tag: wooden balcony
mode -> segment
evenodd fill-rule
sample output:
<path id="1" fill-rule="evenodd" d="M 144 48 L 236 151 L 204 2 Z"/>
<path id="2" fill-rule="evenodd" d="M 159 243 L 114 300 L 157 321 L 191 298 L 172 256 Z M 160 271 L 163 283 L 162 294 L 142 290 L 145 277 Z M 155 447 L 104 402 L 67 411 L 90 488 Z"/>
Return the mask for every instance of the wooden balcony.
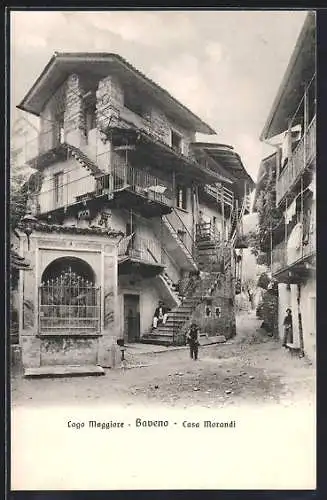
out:
<path id="1" fill-rule="evenodd" d="M 284 241 L 275 247 L 272 252 L 272 258 L 271 263 L 272 271 L 272 275 L 281 282 L 295 282 L 302 279 L 308 272 L 312 271 L 315 267 L 314 261 L 316 253 L 316 234 L 315 229 L 310 233 L 308 240 L 305 245 L 303 242 L 297 247 L 288 247 Z"/>
<path id="2" fill-rule="evenodd" d="M 285 196 L 296 184 L 305 170 L 311 165 L 316 156 L 316 118 L 314 117 L 304 135 L 293 152 L 291 157 L 290 157 L 286 166 L 277 180 L 276 185 L 276 204 L 279 205 L 284 200 Z"/>
<path id="3" fill-rule="evenodd" d="M 138 234 L 133 234 L 132 236 L 123 238 L 119 244 L 118 249 L 118 254 L 119 274 L 129 274 L 138 271 L 145 277 L 155 276 L 161 273 L 165 266 L 163 262 L 163 254 L 161 244 L 155 239 L 144 238 Z"/>
<path id="4" fill-rule="evenodd" d="M 205 193 L 206 193 L 211 196 L 210 197 L 215 199 L 218 203 L 222 203 L 222 202 L 226 205 L 233 207 L 234 199 L 234 192 L 218 184 L 214 184 L 212 185 L 205 185 L 204 188 Z"/>
<path id="5" fill-rule="evenodd" d="M 63 173 L 62 184 L 56 186 L 54 178 L 45 181 L 41 192 L 35 196 L 35 201 L 39 208 L 38 215 L 47 214 L 54 211 L 68 213 L 78 210 L 87 202 L 89 206 L 106 201 L 106 205 L 119 208 L 134 208 L 147 217 L 158 216 L 169 213 L 173 204 L 173 195 L 171 185 L 166 181 L 161 180 L 147 172 L 133 167 L 128 164 L 121 164 L 116 162 L 112 165 L 110 173 L 90 173 L 85 168 L 85 175 L 81 175 L 77 179 L 71 178 L 72 172 Z"/>

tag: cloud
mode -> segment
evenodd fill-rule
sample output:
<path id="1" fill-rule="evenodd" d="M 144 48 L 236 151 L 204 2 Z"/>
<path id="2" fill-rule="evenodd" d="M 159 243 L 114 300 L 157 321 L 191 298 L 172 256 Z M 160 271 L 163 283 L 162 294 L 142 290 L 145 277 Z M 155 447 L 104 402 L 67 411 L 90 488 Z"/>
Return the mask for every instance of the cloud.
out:
<path id="1" fill-rule="evenodd" d="M 74 21 L 81 21 L 90 25 L 103 33 L 107 32 L 117 35 L 127 42 L 135 42 L 141 45 L 161 47 L 163 43 L 170 45 L 175 44 L 182 40 L 183 42 L 187 39 L 193 36 L 192 24 L 188 16 L 182 12 L 169 12 L 165 11 L 159 12 L 151 12 L 147 11 L 137 12 L 124 12 L 120 11 L 102 12 L 90 12 L 80 12 L 68 13 Z"/>
<path id="2" fill-rule="evenodd" d="M 209 59 L 211 63 L 220 63 L 223 57 L 223 50 L 222 45 L 218 42 L 213 41 L 209 41 L 205 46 L 205 50 L 204 48 L 205 53 Z"/>
<path id="3" fill-rule="evenodd" d="M 65 19 L 60 12 L 52 11 L 53 12 L 35 11 L 28 12 L 24 11 L 11 12 L 11 35 L 13 44 L 15 49 L 27 51 L 31 48 L 45 47 L 50 36 L 54 33 L 60 33 L 64 27 Z"/>
<path id="4" fill-rule="evenodd" d="M 162 86 L 217 130 L 219 136 L 202 139 L 231 144 L 241 154 L 245 165 L 254 177 L 262 156 L 262 147 L 258 138 L 281 79 L 304 18 L 304 12 L 195 11 L 21 11 L 11 12 L 12 34 L 12 71 L 13 77 L 12 100 L 16 104 L 38 76 L 54 51 L 90 51 L 117 52 Z"/>

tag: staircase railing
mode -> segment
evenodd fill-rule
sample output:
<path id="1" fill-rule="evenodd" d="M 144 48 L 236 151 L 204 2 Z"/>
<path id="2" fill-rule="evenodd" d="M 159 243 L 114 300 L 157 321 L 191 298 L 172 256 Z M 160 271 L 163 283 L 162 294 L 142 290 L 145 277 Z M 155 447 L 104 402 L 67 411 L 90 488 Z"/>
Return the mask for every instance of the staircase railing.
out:
<path id="1" fill-rule="evenodd" d="M 194 260 L 195 249 L 194 240 L 191 234 L 185 225 L 183 221 L 175 209 L 173 209 L 171 213 L 164 216 L 163 219 L 168 225 L 173 233 L 174 233 L 178 236 L 180 241 L 186 252 Z"/>

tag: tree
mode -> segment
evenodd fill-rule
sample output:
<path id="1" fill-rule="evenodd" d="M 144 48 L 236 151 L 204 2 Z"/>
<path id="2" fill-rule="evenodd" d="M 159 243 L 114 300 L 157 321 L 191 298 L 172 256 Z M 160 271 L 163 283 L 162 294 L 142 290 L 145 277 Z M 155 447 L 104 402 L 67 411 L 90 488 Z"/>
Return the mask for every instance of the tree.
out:
<path id="1" fill-rule="evenodd" d="M 29 168 L 27 169 L 23 167 L 16 165 L 11 158 L 10 177 L 10 214 L 9 219 L 11 232 L 15 230 L 22 217 L 25 215 L 27 208 L 28 200 L 31 194 L 38 192 L 41 186 L 43 178 L 43 176 L 39 171 L 34 172 Z"/>
<path id="2" fill-rule="evenodd" d="M 20 220 L 23 216 L 25 214 L 28 194 L 26 189 L 23 188 L 28 178 L 25 172 L 18 166 L 14 163 L 13 159 L 13 155 L 11 155 L 10 170 L 10 207 L 9 220 L 11 232 L 15 230 Z"/>

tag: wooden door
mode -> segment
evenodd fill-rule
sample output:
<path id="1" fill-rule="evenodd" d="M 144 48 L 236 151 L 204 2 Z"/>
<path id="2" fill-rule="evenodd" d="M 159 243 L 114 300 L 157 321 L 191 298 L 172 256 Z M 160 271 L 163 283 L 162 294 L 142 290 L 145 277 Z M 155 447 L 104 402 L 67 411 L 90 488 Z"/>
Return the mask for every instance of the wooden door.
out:
<path id="1" fill-rule="evenodd" d="M 140 336 L 140 323 L 139 300 L 139 295 L 125 294 L 124 297 L 124 335 L 125 341 L 130 342 L 135 342 L 139 340 Z"/>

